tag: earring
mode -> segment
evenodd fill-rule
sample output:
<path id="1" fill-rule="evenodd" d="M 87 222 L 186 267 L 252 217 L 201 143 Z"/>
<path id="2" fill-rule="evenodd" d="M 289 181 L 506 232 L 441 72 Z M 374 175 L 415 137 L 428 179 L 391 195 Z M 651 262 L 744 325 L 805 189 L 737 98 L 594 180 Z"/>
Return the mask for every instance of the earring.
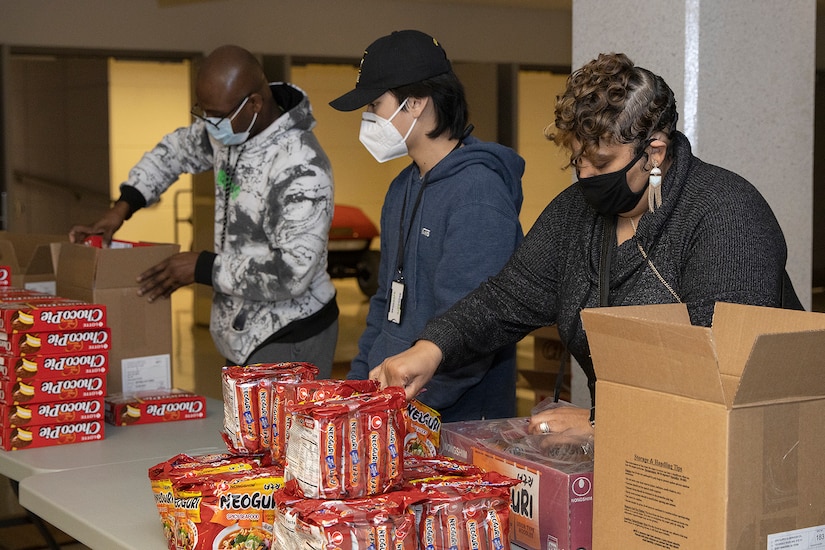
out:
<path id="1" fill-rule="evenodd" d="M 650 171 L 649 178 L 648 206 L 650 212 L 654 212 L 656 208 L 660 207 L 662 203 L 661 189 L 662 177 L 662 173 L 657 161 L 653 160 L 653 166 Z"/>

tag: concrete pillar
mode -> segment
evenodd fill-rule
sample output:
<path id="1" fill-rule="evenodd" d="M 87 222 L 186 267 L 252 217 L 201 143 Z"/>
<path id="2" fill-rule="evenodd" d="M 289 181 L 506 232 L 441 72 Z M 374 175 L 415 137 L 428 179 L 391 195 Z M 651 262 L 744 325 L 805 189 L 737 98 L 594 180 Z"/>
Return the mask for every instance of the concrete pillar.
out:
<path id="1" fill-rule="evenodd" d="M 788 270 L 805 309 L 811 307 L 813 162 L 816 0 L 799 0 L 778 3 L 773 0 L 629 0 L 607 3 L 596 0 L 573 0 L 573 70 L 604 52 L 625 52 L 636 64 L 661 75 L 674 91 L 680 116 L 679 127 L 693 144 L 694 153 L 703 160 L 730 169 L 751 181 L 767 199 L 783 228 L 789 251 Z"/>

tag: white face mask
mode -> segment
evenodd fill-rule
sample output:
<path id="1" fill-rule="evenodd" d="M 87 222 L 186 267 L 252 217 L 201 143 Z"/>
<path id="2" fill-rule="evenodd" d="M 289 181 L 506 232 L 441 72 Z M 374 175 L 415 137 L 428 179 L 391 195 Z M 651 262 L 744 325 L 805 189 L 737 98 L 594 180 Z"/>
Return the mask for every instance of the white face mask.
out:
<path id="1" fill-rule="evenodd" d="M 248 139 L 251 130 L 257 118 L 257 111 L 254 115 L 252 121 L 247 129 L 243 132 L 235 133 L 232 127 L 232 122 L 247 102 L 249 98 L 248 95 L 231 116 L 222 118 L 214 117 L 203 117 L 209 122 L 206 126 L 207 131 L 214 139 L 227 146 L 236 145 L 243 143 Z"/>
<path id="2" fill-rule="evenodd" d="M 391 122 L 407 103 L 406 98 L 389 119 L 385 119 L 371 112 L 362 112 L 362 121 L 358 139 L 379 163 L 386 162 L 407 155 L 408 151 L 406 141 L 417 121 L 416 117 L 406 134 L 403 137 Z"/>

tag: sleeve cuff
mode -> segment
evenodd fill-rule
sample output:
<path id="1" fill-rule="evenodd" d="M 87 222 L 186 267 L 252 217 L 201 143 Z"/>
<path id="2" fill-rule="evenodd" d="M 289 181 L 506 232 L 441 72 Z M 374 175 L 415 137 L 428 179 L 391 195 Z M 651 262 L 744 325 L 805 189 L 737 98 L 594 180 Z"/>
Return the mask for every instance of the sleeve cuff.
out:
<path id="1" fill-rule="evenodd" d="M 138 210 L 146 206 L 147 202 L 145 198 L 136 188 L 125 184 L 120 187 L 121 194 L 116 202 L 122 201 L 129 205 L 129 212 L 126 218 L 127 220 Z"/>
<path id="2" fill-rule="evenodd" d="M 212 286 L 212 272 L 214 263 L 217 255 L 214 253 L 204 251 L 200 252 L 196 263 L 194 276 L 195 278 L 195 282 Z"/>

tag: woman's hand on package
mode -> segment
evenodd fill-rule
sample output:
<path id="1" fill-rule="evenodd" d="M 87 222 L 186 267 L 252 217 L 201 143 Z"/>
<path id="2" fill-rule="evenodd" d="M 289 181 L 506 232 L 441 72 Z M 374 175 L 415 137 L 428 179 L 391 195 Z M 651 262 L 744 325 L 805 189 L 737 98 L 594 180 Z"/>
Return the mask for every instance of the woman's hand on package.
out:
<path id="1" fill-rule="evenodd" d="M 407 400 L 413 399 L 424 387 L 434 374 L 442 360 L 442 352 L 434 343 L 424 340 L 419 340 L 411 348 L 397 355 L 387 358 L 370 372 L 369 378 L 380 382 L 382 389 L 389 386 L 400 386 L 405 390 Z"/>
<path id="2" fill-rule="evenodd" d="M 573 406 L 563 406 L 537 412 L 530 418 L 527 431 L 531 434 L 546 434 L 550 433 L 557 434 L 572 430 L 572 433 L 593 433 L 593 428 L 590 423 L 590 409 L 586 409 Z"/>
<path id="3" fill-rule="evenodd" d="M 76 225 L 71 228 L 69 232 L 69 242 L 81 244 L 89 237 L 95 235 L 101 235 L 104 248 L 110 245 L 114 233 L 121 227 L 129 213 L 129 209 L 128 204 L 122 201 L 119 201 L 96 222 L 90 226 L 82 225 Z"/>
<path id="4" fill-rule="evenodd" d="M 174 291 L 183 286 L 194 283 L 195 268 L 199 254 L 195 252 L 183 252 L 171 256 L 139 275 L 137 281 L 140 285 L 137 295 L 146 297 L 151 302 L 159 298 L 168 298 Z"/>

